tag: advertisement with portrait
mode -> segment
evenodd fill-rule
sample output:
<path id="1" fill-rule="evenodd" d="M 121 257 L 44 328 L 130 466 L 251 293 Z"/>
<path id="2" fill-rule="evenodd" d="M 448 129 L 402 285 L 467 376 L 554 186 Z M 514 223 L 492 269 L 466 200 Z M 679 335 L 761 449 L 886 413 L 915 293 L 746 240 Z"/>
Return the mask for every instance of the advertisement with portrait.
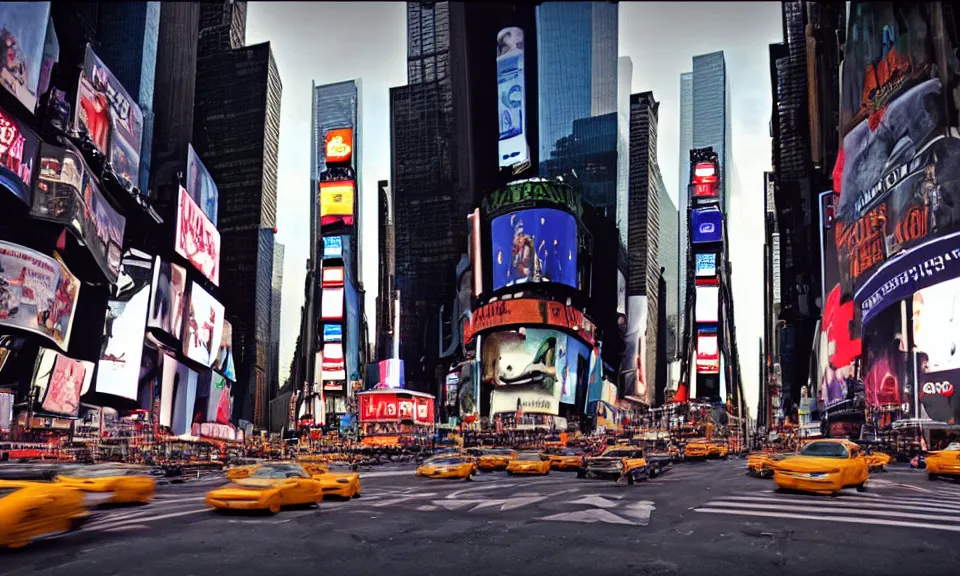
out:
<path id="1" fill-rule="evenodd" d="M 34 170 L 36 165 L 41 142 L 39 137 L 27 126 L 6 111 L 0 108 L 0 185 L 27 205 L 32 205 L 32 193 Z"/>
<path id="2" fill-rule="evenodd" d="M 378 362 L 378 372 L 379 376 L 378 383 L 378 387 L 383 388 L 405 388 L 405 384 L 404 363 L 402 359 L 387 359 Z"/>
<path id="3" fill-rule="evenodd" d="M 578 227 L 576 218 L 567 212 L 549 208 L 533 208 L 498 217 L 491 222 L 491 230 L 493 265 L 493 289 L 529 282 L 555 282 L 578 288 L 577 264 L 578 254 Z"/>
<path id="4" fill-rule="evenodd" d="M 342 343 L 324 343 L 322 351 L 322 362 L 321 367 L 323 380 L 339 381 L 346 379 L 345 370 L 344 350 Z"/>
<path id="5" fill-rule="evenodd" d="M 577 336 L 592 346 L 596 338 L 596 325 L 578 309 L 560 302 L 530 298 L 495 301 L 483 306 L 473 312 L 469 321 L 465 323 L 463 329 L 465 342 L 471 342 L 476 334 L 493 328 L 526 325 L 544 325 L 562 328 L 576 332 Z"/>
<path id="6" fill-rule="evenodd" d="M 695 244 L 702 243 L 717 243 L 723 241 L 723 217 L 721 211 L 716 207 L 706 207 L 692 210 L 691 215 L 692 221 L 691 238 L 691 242 Z"/>
<path id="7" fill-rule="evenodd" d="M 507 27 L 497 33 L 497 72 L 499 128 L 499 166 L 509 168 L 529 161 L 529 148 L 526 139 L 526 101 L 524 55 L 524 30 L 518 27 Z"/>
<path id="8" fill-rule="evenodd" d="M 332 164 L 347 163 L 351 161 L 353 149 L 353 128 L 341 128 L 328 130 L 325 137 L 325 160 L 327 164 Z"/>
<path id="9" fill-rule="evenodd" d="M 343 239 L 345 237 L 339 236 L 325 236 L 323 239 L 323 244 L 322 259 L 342 259 Z"/>
<path id="10" fill-rule="evenodd" d="M 718 341 L 718 336 L 716 330 L 712 329 L 699 329 L 697 335 L 697 348 L 696 365 L 698 374 L 719 374 L 720 355 Z"/>
<path id="11" fill-rule="evenodd" d="M 96 178 L 90 171 L 77 150 L 43 143 L 40 148 L 40 169 L 34 192 L 31 213 L 34 217 L 59 223 L 67 227 L 81 243 L 86 246 L 110 282 L 116 282 L 119 271 L 125 221 L 124 217 L 110 205 L 99 189 Z"/>
<path id="12" fill-rule="evenodd" d="M 60 260 L 15 244 L 0 241 L 0 325 L 35 333 L 48 339 L 65 351 L 69 344 L 72 325 L 81 283 Z"/>
<path id="13" fill-rule="evenodd" d="M 39 97 L 38 88 L 47 28 L 51 11 L 50 2 L 2 2 L 0 6 L 0 38 L 6 50 L 4 62 L 0 69 L 0 85 L 20 101 L 29 112 L 34 112 Z"/>
<path id="14" fill-rule="evenodd" d="M 461 368 L 457 394 L 458 392 L 458 411 L 460 419 L 468 421 L 479 416 L 480 376 L 480 363 L 475 361 L 468 363 Z"/>
<path id="15" fill-rule="evenodd" d="M 86 362 L 72 359 L 56 351 L 40 347 L 35 367 L 33 385 L 39 388 L 41 401 L 36 411 L 46 414 L 64 417 L 76 417 L 79 411 L 81 394 L 84 388 L 88 387 L 93 376 L 94 366 L 92 362 Z"/>
<path id="16" fill-rule="evenodd" d="M 354 225 L 354 192 L 355 182 L 350 180 L 335 182 L 320 182 L 320 207 L 321 225 L 323 226 L 342 221 L 346 225 Z"/>
<path id="17" fill-rule="evenodd" d="M 215 227 L 218 221 L 218 205 L 219 193 L 215 182 L 191 144 L 188 144 L 187 171 L 187 192 L 194 201 L 202 210 Z"/>
<path id="18" fill-rule="evenodd" d="M 560 381 L 565 375 L 565 365 L 567 341 L 566 334 L 554 330 L 521 328 L 516 330 L 501 331 L 490 334 L 483 338 L 481 346 L 481 381 L 494 385 L 495 390 L 509 388 L 509 395 L 514 401 L 511 411 L 517 410 L 516 400 L 522 398 L 524 404 L 530 403 L 532 412 L 558 414 L 562 385 Z M 503 402 L 504 394 L 499 401 Z"/>
<path id="19" fill-rule="evenodd" d="M 322 289 L 321 302 L 321 320 L 342 320 L 344 308 L 344 288 L 326 288 Z"/>
<path id="20" fill-rule="evenodd" d="M 193 200 L 184 188 L 180 186 L 175 238 L 175 251 L 189 262 L 216 286 L 219 286 L 219 269 L 221 237 L 217 229 Z"/>
<path id="21" fill-rule="evenodd" d="M 183 352 L 185 356 L 209 368 L 216 359 L 216 355 L 221 341 L 225 310 L 224 306 L 198 284 L 192 283 L 190 290 L 190 294 L 185 316 L 183 340 Z"/>
<path id="22" fill-rule="evenodd" d="M 719 320 L 719 286 L 711 285 L 698 285 L 695 286 L 695 321 L 698 323 L 717 323 Z"/>
<path id="23" fill-rule="evenodd" d="M 137 398 L 145 329 L 148 313 L 153 275 L 154 257 L 140 257 L 128 252 L 124 258 L 118 285 L 117 297 L 109 301 L 104 328 L 104 343 L 99 360 L 95 388 L 98 393 L 109 394 L 132 400 Z"/>
<path id="24" fill-rule="evenodd" d="M 88 43 L 78 86 L 77 100 L 75 108 L 75 127 L 80 134 L 88 137 L 91 142 L 107 159 L 119 181 L 126 187 L 138 186 L 141 143 L 143 128 L 143 115 L 139 106 L 94 52 Z"/>
<path id="25" fill-rule="evenodd" d="M 648 297 L 641 294 L 627 297 L 627 325 L 624 338 L 624 352 L 620 374 L 621 384 L 624 396 L 630 396 L 638 398 L 645 398 L 647 391 L 646 358 L 646 343 L 648 311 Z"/>
<path id="26" fill-rule="evenodd" d="M 223 320 L 220 341 L 220 342 L 215 360 L 212 369 L 220 373 L 230 382 L 235 382 L 236 378 L 233 351 L 232 353 L 232 325 L 229 321 Z"/>
<path id="27" fill-rule="evenodd" d="M 914 295 L 912 303 L 912 327 L 918 379 L 918 396 L 924 411 L 929 418 L 949 424 L 960 424 L 960 402 L 957 398 L 956 386 L 960 386 L 960 354 L 957 349 L 960 342 L 960 279 L 954 279 L 924 289 Z"/>
<path id="28" fill-rule="evenodd" d="M 587 386 L 586 378 L 588 374 L 591 348 L 573 336 L 567 338 L 566 360 L 562 367 L 560 380 L 561 392 L 560 402 L 564 404 L 576 404 L 578 395 L 578 388 Z"/>
<path id="29" fill-rule="evenodd" d="M 179 339 L 182 332 L 182 328 L 187 280 L 186 269 L 174 263 L 163 261 L 158 256 L 154 269 L 154 275 L 151 292 L 151 304 L 147 322 L 147 327 L 159 329 Z"/>
<path id="30" fill-rule="evenodd" d="M 715 278 L 717 275 L 717 253 L 695 253 L 695 278 Z"/>
<path id="31" fill-rule="evenodd" d="M 869 324 L 863 327 L 863 380 L 866 403 L 869 407 L 894 409 L 899 408 L 903 392 L 902 388 L 909 382 L 908 375 L 909 365 L 906 352 L 906 337 L 901 306 L 892 306 L 883 311 Z"/>

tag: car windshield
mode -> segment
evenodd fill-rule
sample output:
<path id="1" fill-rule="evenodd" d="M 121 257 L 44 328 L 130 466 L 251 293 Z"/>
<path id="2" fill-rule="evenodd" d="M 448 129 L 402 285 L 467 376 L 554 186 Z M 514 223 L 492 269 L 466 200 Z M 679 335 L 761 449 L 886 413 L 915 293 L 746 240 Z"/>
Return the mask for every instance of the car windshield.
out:
<path id="1" fill-rule="evenodd" d="M 960 442 L 951 442 L 951 443 L 947 445 L 944 449 L 946 451 L 960 451 Z"/>
<path id="2" fill-rule="evenodd" d="M 814 442 L 804 446 L 799 453 L 804 456 L 810 456 L 836 458 L 847 458 L 849 454 L 847 448 L 842 444 L 834 442 Z"/>
<path id="3" fill-rule="evenodd" d="M 310 477 L 303 468 L 297 465 L 272 465 L 270 466 L 263 466 L 254 471 L 249 478 L 254 479 L 268 479 L 301 478 Z"/>
<path id="4" fill-rule="evenodd" d="M 560 452 L 560 455 L 565 456 L 580 456 L 581 454 L 582 453 L 576 450 L 564 450 Z"/>
<path id="5" fill-rule="evenodd" d="M 513 454 L 512 450 L 504 449 L 495 449 L 493 450 L 488 450 L 483 452 L 483 455 L 490 456 L 509 456 Z"/>
<path id="6" fill-rule="evenodd" d="M 432 465 L 456 465 L 464 463 L 464 457 L 452 456 L 433 457 L 425 462 Z"/>
<path id="7" fill-rule="evenodd" d="M 522 453 L 518 455 L 517 460 L 522 461 L 538 461 L 542 459 L 539 453 Z"/>
<path id="8" fill-rule="evenodd" d="M 639 457 L 634 455 L 639 453 L 635 451 L 625 450 L 612 450 L 605 452 L 602 457 L 621 458 Z"/>

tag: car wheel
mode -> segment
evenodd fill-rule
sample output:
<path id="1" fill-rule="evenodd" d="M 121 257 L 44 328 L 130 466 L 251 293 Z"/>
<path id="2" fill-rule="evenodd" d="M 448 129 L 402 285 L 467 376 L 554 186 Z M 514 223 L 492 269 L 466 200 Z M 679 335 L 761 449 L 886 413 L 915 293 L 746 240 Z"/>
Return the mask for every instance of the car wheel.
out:
<path id="1" fill-rule="evenodd" d="M 928 475 L 928 480 L 933 481 L 937 480 L 937 475 L 932 473 L 931 473 L 929 474 Z"/>
<path id="2" fill-rule="evenodd" d="M 274 501 L 274 502 L 269 503 L 267 510 L 268 514 L 274 515 L 278 514 L 281 510 L 281 506 L 279 502 Z"/>
<path id="3" fill-rule="evenodd" d="M 856 486 L 857 493 L 858 492 L 866 492 L 866 488 L 865 483 L 862 483 Z"/>

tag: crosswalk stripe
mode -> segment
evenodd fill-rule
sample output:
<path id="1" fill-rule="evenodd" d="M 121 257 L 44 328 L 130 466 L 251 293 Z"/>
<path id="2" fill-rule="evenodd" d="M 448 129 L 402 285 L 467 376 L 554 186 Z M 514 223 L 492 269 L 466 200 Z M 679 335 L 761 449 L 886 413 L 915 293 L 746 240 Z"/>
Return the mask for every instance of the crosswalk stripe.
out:
<path id="1" fill-rule="evenodd" d="M 946 499 L 927 497 L 919 497 L 887 496 L 870 492 L 865 493 L 846 493 L 835 497 L 835 499 L 846 500 L 869 501 L 879 500 L 909 504 L 931 504 L 949 507 L 958 506 L 960 502 L 954 499 Z M 773 490 L 764 490 L 762 494 L 777 495 L 778 493 Z M 739 492 L 738 495 L 752 495 L 757 494 L 752 492 Z"/>
<path id="2" fill-rule="evenodd" d="M 918 520 L 930 520 L 946 522 L 960 522 L 960 518 L 941 515 L 916 513 L 897 511 L 860 509 L 831 506 L 816 506 L 785 503 L 787 504 L 766 504 L 738 502 L 730 502 L 714 501 L 708 503 L 706 507 L 716 507 L 734 509 L 759 510 L 812 513 L 847 514 L 855 516 L 868 516 L 883 517 L 894 516 L 898 518 L 908 518 Z"/>
<path id="3" fill-rule="evenodd" d="M 105 531 L 133 524 L 145 522 L 150 522 L 177 517 L 206 512 L 211 511 L 207 507 L 200 509 L 195 509 L 155 516 L 147 516 L 129 519 L 123 521 L 98 524 L 85 525 L 80 531 Z"/>
<path id="4" fill-rule="evenodd" d="M 914 522 L 891 520 L 884 518 L 875 518 L 840 516 L 831 516 L 807 514 L 795 514 L 781 511 L 773 512 L 750 510 L 736 510 L 717 508 L 696 508 L 695 512 L 704 513 L 744 516 L 767 517 L 781 519 L 785 518 L 807 520 L 814 520 L 847 523 L 853 523 L 914 528 L 921 528 L 956 532 L 960 532 L 960 526 L 950 525 L 942 525 Z"/>
<path id="5" fill-rule="evenodd" d="M 832 506 L 860 508 L 896 509 L 926 511 L 941 510 L 945 513 L 953 513 L 960 512 L 960 506 L 954 507 L 935 505 L 908 504 L 893 502 L 879 501 L 854 502 L 846 500 L 833 499 L 828 503 Z M 776 498 L 761 496 L 726 496 L 713 502 L 729 501 L 740 502 L 775 503 L 783 503 L 808 504 L 817 502 L 817 500 L 798 498 Z"/>

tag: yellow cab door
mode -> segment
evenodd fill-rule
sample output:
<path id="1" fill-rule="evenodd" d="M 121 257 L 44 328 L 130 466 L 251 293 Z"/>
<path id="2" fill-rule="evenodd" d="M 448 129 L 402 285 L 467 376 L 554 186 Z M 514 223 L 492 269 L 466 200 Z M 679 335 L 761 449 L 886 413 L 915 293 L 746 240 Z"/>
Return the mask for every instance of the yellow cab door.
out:
<path id="1" fill-rule="evenodd" d="M 851 451 L 852 464 L 851 469 L 851 473 L 853 477 L 850 483 L 858 485 L 866 481 L 868 477 L 868 472 L 869 466 L 860 448 L 852 448 Z"/>

